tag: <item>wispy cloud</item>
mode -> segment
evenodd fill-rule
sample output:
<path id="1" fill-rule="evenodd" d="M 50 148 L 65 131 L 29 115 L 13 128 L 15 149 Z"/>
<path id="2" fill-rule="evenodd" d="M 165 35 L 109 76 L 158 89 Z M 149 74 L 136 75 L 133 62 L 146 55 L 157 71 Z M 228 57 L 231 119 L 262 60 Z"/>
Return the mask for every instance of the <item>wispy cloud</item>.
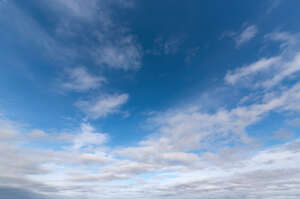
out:
<path id="1" fill-rule="evenodd" d="M 300 98 L 299 93 L 300 84 L 296 84 L 292 88 L 284 90 L 278 94 L 270 97 L 271 93 L 266 93 L 261 97 L 265 99 L 260 103 L 255 103 L 245 106 L 238 106 L 230 110 L 222 109 L 222 108 L 211 114 L 205 112 L 200 109 L 191 109 L 185 108 L 182 110 L 172 110 L 166 113 L 161 113 L 151 119 L 151 126 L 156 127 L 157 134 L 147 140 L 140 142 L 140 146 L 124 149 L 122 153 L 122 155 L 136 159 L 142 159 L 142 161 L 161 161 L 164 157 L 164 153 L 179 151 L 187 152 L 200 149 L 211 150 L 209 147 L 218 145 L 219 146 L 225 146 L 231 143 L 241 143 L 249 145 L 255 144 L 254 140 L 248 136 L 246 128 L 259 122 L 272 111 L 284 112 L 287 111 L 300 111 L 300 107 L 296 103 Z"/>
<path id="2" fill-rule="evenodd" d="M 287 79 L 292 79 L 296 77 L 300 70 L 300 52 L 298 48 L 299 38 L 300 38 L 297 34 L 295 35 L 283 32 L 277 32 L 275 33 L 266 35 L 266 38 L 273 41 L 279 42 L 281 50 L 280 54 L 272 57 L 266 58 L 262 58 L 255 62 L 237 69 L 228 72 L 225 77 L 225 81 L 233 85 L 239 83 L 245 83 L 240 85 L 251 85 L 251 87 L 257 87 L 270 88 L 275 86 Z"/>
<path id="3" fill-rule="evenodd" d="M 96 94 L 91 92 L 101 87 L 108 79 L 93 73 L 85 67 L 66 68 L 60 87 L 66 91 L 88 92 L 89 98 L 85 96 L 74 104 L 87 116 L 74 127 L 57 132 L 33 128 L 29 125 L 20 125 L 16 122 L 6 119 L 0 119 L 0 196 L 7 198 L 15 197 L 28 199 L 47 198 L 95 199 L 100 196 L 106 199 L 116 198 L 121 199 L 143 198 L 148 199 L 176 198 L 181 199 L 191 198 L 246 199 L 260 198 L 285 199 L 298 199 L 300 194 L 300 141 L 293 132 L 284 128 L 274 132 L 265 132 L 269 140 L 276 139 L 282 144 L 261 147 L 260 143 L 264 141 L 252 136 L 251 127 L 264 121 L 272 112 L 296 118 L 286 122 L 290 125 L 299 125 L 299 120 L 295 115 L 300 115 L 300 84 L 297 78 L 300 71 L 300 52 L 298 48 L 299 37 L 285 32 L 277 32 L 266 36 L 266 42 L 278 42 L 280 46 L 279 54 L 269 57 L 261 57 L 252 63 L 244 65 L 226 73 L 224 79 L 227 84 L 223 86 L 231 93 L 238 92 L 239 96 L 234 101 L 247 101 L 247 103 L 217 104 L 213 110 L 207 111 L 202 99 L 187 101 L 181 106 L 170 106 L 167 110 L 155 111 L 145 119 L 145 123 L 135 125 L 150 126 L 148 134 L 137 142 L 117 147 L 106 131 L 99 130 L 92 124 L 93 120 L 123 113 L 122 109 L 129 99 L 129 93 Z M 78 0 L 55 0 L 48 3 L 43 9 L 52 9 L 67 25 L 55 32 L 55 36 L 48 34 L 22 12 L 26 16 L 25 21 L 13 22 L 21 25 L 30 19 L 28 29 L 34 28 L 41 39 L 36 42 L 32 33 L 26 33 L 33 41 L 61 51 L 52 50 L 56 54 L 74 49 L 69 46 L 60 45 L 60 38 L 68 38 L 64 33 L 71 32 L 75 45 L 98 65 L 99 74 L 106 68 L 128 71 L 139 69 L 142 65 L 143 51 L 134 35 L 121 25 L 114 21 L 108 9 L 111 1 L 93 0 L 86 2 Z M 159 53 L 166 55 L 177 54 L 183 41 L 177 38 L 162 40 L 159 44 Z M 259 30 L 252 24 L 233 36 L 238 47 L 252 40 Z M 127 8 L 133 6 L 129 1 L 119 0 L 114 2 Z M 218 97 L 208 95 L 207 100 L 213 103 L 223 96 L 218 93 Z M 75 32 L 88 27 L 88 33 L 81 35 L 81 31 Z M 245 88 L 243 94 L 236 86 Z M 284 82 L 291 79 L 295 81 Z"/>
<path id="4" fill-rule="evenodd" d="M 15 2 L 8 2 L 8 8 L 5 9 L 5 16 L 3 23 L 11 28 L 20 37 L 32 45 L 36 45 L 40 47 L 46 55 L 61 61 L 62 60 L 69 65 L 76 65 L 79 58 L 84 55 L 92 60 L 102 68 L 106 66 L 113 69 L 132 70 L 139 69 L 142 65 L 143 50 L 129 28 L 119 23 L 111 17 L 111 12 L 117 5 L 123 9 L 129 9 L 133 7 L 134 2 L 130 0 L 127 4 L 122 1 L 110 1 L 94 0 L 83 3 L 77 0 L 64 1 L 59 0 L 49 1 L 38 2 L 43 9 L 42 10 L 55 22 L 53 25 L 55 30 L 54 33 L 50 33 L 45 30 L 38 21 L 32 18 L 30 14 L 18 7 Z M 10 15 L 15 15 L 20 16 L 21 20 L 13 20 L 7 24 Z M 30 29 L 30 32 L 21 32 L 25 29 Z M 87 27 L 91 28 L 91 31 L 84 31 Z"/>
<path id="5" fill-rule="evenodd" d="M 117 39 L 113 39 L 112 41 L 107 42 L 105 38 L 100 37 L 99 40 L 103 45 L 96 47 L 93 52 L 91 52 L 97 64 L 106 66 L 112 69 L 133 70 L 139 69 L 142 65 L 141 60 L 142 62 L 142 50 L 134 39 L 131 35 L 126 35 L 128 36 L 121 37 Z"/>
<path id="6" fill-rule="evenodd" d="M 237 47 L 239 47 L 244 44 L 248 42 L 255 37 L 258 32 L 258 28 L 254 25 L 249 25 L 251 26 L 248 26 L 237 35 L 234 37 L 236 44 Z"/>
<path id="7" fill-rule="evenodd" d="M 76 102 L 76 104 L 75 105 L 85 113 L 87 114 L 87 116 L 93 119 L 96 119 L 108 116 L 109 115 L 119 113 L 120 111 L 121 106 L 127 102 L 129 98 L 129 94 L 117 94 L 109 95 L 111 94 L 108 94 L 104 95 L 100 95 L 100 96 L 87 101 L 84 100 Z"/>
<path id="8" fill-rule="evenodd" d="M 275 195 L 280 199 L 289 194 L 294 199 L 299 193 L 300 184 L 296 179 L 300 178 L 299 140 L 288 141 L 294 135 L 285 130 L 280 130 L 274 133 L 270 131 L 270 138 L 279 139 L 287 143 L 264 149 L 260 148 L 255 138 L 251 137 L 248 131 L 249 127 L 262 121 L 273 111 L 279 114 L 294 113 L 300 113 L 300 85 L 298 81 L 287 86 L 278 88 L 274 87 L 257 93 L 258 99 L 244 104 L 231 107 L 217 107 L 215 111 L 205 111 L 198 102 L 190 103 L 181 108 L 175 107 L 165 111 L 158 111 L 148 117 L 147 124 L 152 126 L 150 135 L 144 138 L 134 145 L 119 147 L 108 147 L 110 139 L 107 134 L 96 130 L 90 123 L 82 123 L 76 130 L 65 133 L 48 133 L 42 130 L 33 129 L 24 135 L 24 129 L 13 122 L 6 120 L 0 120 L 0 150 L 3 154 L 0 159 L 0 174 L 0 185 L 11 187 L 21 187 L 26 191 L 31 191 L 52 196 L 54 192 L 64 197 L 80 198 L 84 196 L 88 198 L 94 198 L 100 194 L 104 194 L 109 198 L 115 198 L 124 194 L 124 199 L 137 197 L 162 198 L 167 195 L 171 197 L 175 196 L 197 198 L 213 197 L 238 199 L 242 196 L 246 198 L 271 196 L 283 184 L 290 184 Z M 235 89 L 235 85 L 243 79 L 249 79 L 254 75 L 267 71 L 273 75 L 280 74 L 274 72 L 276 63 L 288 60 L 287 63 L 294 63 L 295 56 L 290 45 L 284 45 L 279 56 L 258 59 L 259 61 L 227 73 L 226 79 L 229 83 L 230 90 Z M 91 119 L 101 118 L 121 112 L 121 107 L 130 99 L 128 94 L 105 94 L 86 100 L 79 101 L 75 104 Z M 263 76 L 262 82 L 268 81 L 274 77 Z M 36 145 L 37 140 L 46 144 L 41 147 Z M 124 182 L 130 182 L 129 186 L 124 186 Z M 255 86 L 250 89 L 260 89 Z"/>
<path id="9" fill-rule="evenodd" d="M 266 10 L 267 14 L 269 14 L 274 10 L 280 6 L 280 4 L 284 1 L 280 0 L 271 0 L 267 1 L 267 12 Z"/>
<path id="10" fill-rule="evenodd" d="M 245 66 L 241 68 L 236 69 L 235 71 L 231 71 L 226 74 L 225 78 L 226 82 L 231 83 L 229 84 L 234 84 L 238 81 L 242 79 L 245 79 L 250 76 L 259 72 L 265 71 L 276 64 L 280 61 L 280 55 L 279 57 L 263 58 L 249 65 Z"/>
<path id="11" fill-rule="evenodd" d="M 75 0 L 67 1 L 56 0 L 56 3 L 51 2 L 52 7 L 62 15 L 66 15 L 67 14 L 66 19 L 57 25 L 57 32 L 60 36 L 71 35 L 76 38 L 81 36 L 82 31 L 78 35 L 78 28 L 81 30 L 86 26 L 94 28 L 90 35 L 89 32 L 85 32 L 85 38 L 86 42 L 78 44 L 94 61 L 94 63 L 102 67 L 106 67 L 114 69 L 129 70 L 134 70 L 139 69 L 142 65 L 141 61 L 142 61 L 143 52 L 141 47 L 134 37 L 134 35 L 130 33 L 130 29 L 116 22 L 111 15 L 111 12 L 113 5 L 117 5 L 123 8 L 132 8 L 135 2 L 131 1 L 126 2 L 122 1 L 112 1 L 94 0 L 83 3 L 80 1 Z M 73 25 L 74 20 L 78 21 L 78 25 Z M 92 41 L 88 39 L 92 37 Z"/>
<path id="12" fill-rule="evenodd" d="M 87 69 L 83 67 L 77 67 L 75 68 L 67 69 L 66 73 L 66 77 L 60 85 L 63 90 L 67 90 L 81 92 L 87 91 L 93 89 L 99 88 L 102 84 L 106 82 L 106 78 L 102 76 L 96 76 L 92 74 L 88 73 Z"/>

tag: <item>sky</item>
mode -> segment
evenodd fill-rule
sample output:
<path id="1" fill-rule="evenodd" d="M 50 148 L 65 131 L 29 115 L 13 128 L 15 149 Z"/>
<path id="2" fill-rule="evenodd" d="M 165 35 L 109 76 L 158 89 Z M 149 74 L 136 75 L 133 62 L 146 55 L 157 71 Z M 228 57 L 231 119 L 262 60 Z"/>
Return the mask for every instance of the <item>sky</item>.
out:
<path id="1" fill-rule="evenodd" d="M 300 3 L 296 0 L 260 0 L 242 1 L 194 0 L 186 1 L 164 0 L 42 0 L 36 1 L 0 0 L 0 198 L 9 199 L 221 199 L 299 199 L 300 192 Z"/>

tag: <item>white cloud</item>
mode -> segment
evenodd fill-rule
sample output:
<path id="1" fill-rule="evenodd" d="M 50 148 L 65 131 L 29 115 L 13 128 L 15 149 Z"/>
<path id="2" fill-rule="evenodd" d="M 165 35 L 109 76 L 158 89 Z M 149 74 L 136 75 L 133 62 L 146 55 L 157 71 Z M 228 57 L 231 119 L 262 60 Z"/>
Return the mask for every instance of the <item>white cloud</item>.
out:
<path id="1" fill-rule="evenodd" d="M 19 42 L 20 45 L 26 44 L 35 45 L 48 56 L 56 60 L 63 61 L 63 65 L 72 65 L 77 64 L 78 60 L 85 56 L 93 60 L 94 64 L 100 65 L 101 67 L 106 66 L 114 69 L 131 70 L 138 70 L 142 65 L 142 61 L 143 51 L 135 37 L 131 32 L 129 28 L 117 22 L 111 14 L 116 5 L 123 9 L 134 8 L 134 1 L 121 1 L 123 0 L 114 1 L 92 0 L 88 2 L 84 2 L 77 0 L 58 0 L 48 1 L 49 0 L 36 2 L 37 5 L 42 8 L 49 18 L 55 22 L 53 25 L 56 34 L 49 34 L 42 25 L 38 23 L 35 19 L 31 17 L 31 14 L 19 8 L 18 2 L 8 2 L 9 6 L 4 11 L 2 21 L 11 28 L 11 32 L 15 33 L 22 39 L 23 43 Z M 8 20 L 14 18 L 10 16 L 19 16 L 17 20 Z M 29 29 L 33 31 L 24 32 L 23 29 Z M 87 26 L 92 30 L 86 31 Z"/>
<path id="2" fill-rule="evenodd" d="M 95 129 L 88 124 L 82 124 L 81 129 L 79 133 L 75 133 L 72 140 L 70 140 L 72 146 L 61 149 L 55 149 L 51 150 L 43 147 L 41 148 L 31 144 L 32 140 L 22 136 L 22 132 L 15 130 L 15 134 L 17 134 L 20 139 L 14 139 L 9 142 L 0 142 L 0 150 L 1 154 L 0 161 L 0 186 L 17 187 L 37 193 L 41 193 L 48 197 L 57 195 L 53 195 L 54 191 L 59 195 L 63 193 L 64 198 L 69 195 L 67 192 L 76 190 L 75 184 L 68 180 L 74 175 L 74 170 L 78 169 L 84 171 L 86 167 L 91 168 L 103 166 L 113 159 L 103 151 L 104 149 L 100 147 L 107 139 L 107 135 L 95 132 Z M 55 139 L 56 134 L 49 134 L 48 138 L 54 142 L 53 144 L 62 144 L 60 143 L 55 143 Z M 6 127 L 0 124 L 0 132 L 3 132 L 3 128 L 6 129 Z M 12 122 L 6 121 L 7 126 Z M 79 188 L 79 183 L 76 187 Z"/>
<path id="3" fill-rule="evenodd" d="M 61 15 L 68 15 L 57 25 L 57 32 L 61 37 L 66 36 L 82 37 L 81 34 L 86 35 L 84 39 L 86 42 L 78 44 L 83 51 L 82 53 L 86 53 L 93 59 L 94 63 L 102 67 L 105 66 L 113 69 L 132 70 L 136 70 L 140 68 L 142 64 L 142 58 L 143 54 L 142 49 L 137 41 L 131 33 L 129 28 L 119 24 L 112 18 L 116 17 L 111 16 L 111 11 L 115 5 L 125 9 L 134 7 L 134 1 L 122 1 L 124 0 L 113 1 L 93 0 L 88 2 L 84 2 L 76 0 L 65 1 L 61 0 L 55 0 L 54 2 L 48 3 L 56 10 L 58 10 Z M 84 26 L 94 27 L 92 31 L 85 32 Z M 77 21 L 77 26 L 72 22 L 75 20 Z M 93 38 L 90 41 L 89 38 Z"/>
<path id="4" fill-rule="evenodd" d="M 280 61 L 281 58 L 279 57 L 273 57 L 269 58 L 263 58 L 251 64 L 237 69 L 233 71 L 228 72 L 225 77 L 226 82 L 231 83 L 229 84 L 234 84 L 240 80 L 243 79 L 245 79 L 254 74 L 265 71 L 269 69 Z"/>
<path id="5" fill-rule="evenodd" d="M 75 136 L 73 142 L 73 148 L 77 150 L 88 146 L 97 146 L 101 145 L 107 141 L 108 137 L 108 135 L 101 133 L 99 133 L 95 132 L 95 130 L 91 125 L 83 123 L 82 125 L 81 123 L 81 133 Z"/>
<path id="6" fill-rule="evenodd" d="M 241 86 L 246 85 L 255 88 L 261 87 L 264 88 L 271 88 L 278 85 L 286 80 L 295 79 L 298 77 L 300 70 L 300 53 L 298 45 L 300 38 L 298 34 L 293 35 L 285 32 L 278 32 L 266 35 L 267 40 L 280 42 L 281 50 L 280 54 L 269 58 L 262 58 L 257 61 L 253 63 L 228 72 L 225 77 L 225 81 L 233 85 L 237 85 Z"/>
<path id="7" fill-rule="evenodd" d="M 250 199 L 254 198 L 295 199 L 299 197 L 300 191 L 300 159 L 299 140 L 262 150 L 257 147 L 247 132 L 247 128 L 265 118 L 271 112 L 300 112 L 300 84 L 296 83 L 276 90 L 266 91 L 262 94 L 257 102 L 246 105 L 226 108 L 219 108 L 214 112 L 207 112 L 200 109 L 175 108 L 165 112 L 157 113 L 148 121 L 154 126 L 154 133 L 142 140 L 135 146 L 127 146 L 120 148 L 110 148 L 104 145 L 108 140 L 107 134 L 98 132 L 89 124 L 83 123 L 78 131 L 61 134 L 46 135 L 53 145 L 46 144 L 41 147 L 32 144 L 32 140 L 23 137 L 21 131 L 9 122 L 0 122 L 0 186 L 18 187 L 49 195 L 56 193 L 63 197 L 95 199 L 100 195 L 107 199 L 114 198 L 215 198 Z M 116 39 L 109 36 L 113 31 L 102 32 L 104 36 L 97 42 L 93 56 L 100 65 L 126 70 L 139 68 L 141 64 L 141 52 L 136 42 L 126 33 L 117 33 Z M 76 102 L 76 105 L 91 118 L 96 119 L 120 112 L 121 106 L 128 101 L 128 94 L 116 94 L 114 95 L 102 95 L 94 99 Z M 272 69 L 277 57 L 271 57 L 232 72 L 228 73 L 228 82 L 237 83 L 240 79 Z M 104 11 L 92 3 L 97 1 L 84 2 L 72 0 L 68 1 L 59 1 L 73 16 L 90 20 L 95 20 L 91 15 Z M 86 72 L 81 72 L 72 76 L 67 87 L 72 90 L 80 91 L 98 88 L 101 81 Z M 263 79 L 262 83 L 269 79 L 274 84 L 278 84 L 298 70 L 298 57 L 292 55 L 292 59 L 282 58 L 285 63 L 292 63 L 283 66 L 294 66 L 285 72 L 280 68 L 271 74 L 271 78 Z M 254 26 L 249 26 L 237 38 L 237 46 L 251 40 L 256 34 L 258 29 Z M 274 40 L 284 40 L 284 48 L 292 43 L 287 34 L 272 35 Z M 104 27 L 112 26 L 110 18 L 100 16 Z M 45 133 L 41 130 L 35 130 L 28 134 L 38 138 Z M 171 47 L 174 41 L 165 46 L 166 53 L 173 52 Z M 230 143 L 250 146 L 244 149 L 240 147 L 231 147 Z M 208 152 L 202 154 L 201 149 Z M 280 57 L 285 56 L 286 50 Z M 107 39 L 107 43 L 101 44 Z M 274 79 L 277 75 L 281 76 Z"/>
<path id="8" fill-rule="evenodd" d="M 244 44 L 244 43 L 248 42 L 255 37 L 258 32 L 258 30 L 256 26 L 254 25 L 249 25 L 251 26 L 247 26 L 239 35 L 235 36 L 235 39 L 237 47 L 238 47 Z"/>
<path id="9" fill-rule="evenodd" d="M 261 121 L 271 113 L 275 111 L 279 113 L 292 112 L 300 113 L 300 109 L 298 102 L 300 99 L 300 84 L 298 83 L 291 87 L 274 93 L 270 92 L 264 93 L 261 101 L 242 106 L 238 106 L 228 110 L 221 108 L 212 113 L 208 113 L 199 108 L 194 108 L 190 109 L 185 107 L 181 109 L 176 109 L 161 113 L 157 113 L 149 120 L 150 124 L 154 129 L 155 133 L 138 143 L 138 146 L 121 148 L 114 152 L 122 157 L 126 157 L 134 161 L 146 163 L 163 165 L 168 168 L 175 166 L 180 166 L 182 168 L 188 167 L 201 168 L 205 163 L 198 160 L 202 158 L 197 155 L 189 152 L 199 150 L 216 150 L 216 148 L 226 148 L 229 144 L 237 145 L 237 144 L 253 146 L 257 144 L 255 140 L 247 134 L 247 128 Z M 206 160 L 220 164 L 225 162 L 222 158 L 217 156 L 212 153 L 206 153 Z M 227 152 L 232 155 L 227 157 L 232 160 L 248 157 L 244 154 L 235 154 L 232 152 Z M 274 138 L 284 137 L 277 133 Z"/>
<path id="10" fill-rule="evenodd" d="M 106 82 L 106 80 L 104 77 L 100 76 L 96 76 L 89 73 L 88 72 L 86 68 L 82 67 L 77 67 L 75 68 L 74 68 L 67 70 L 67 76 L 66 80 L 62 83 L 61 82 L 61 87 L 65 90 L 77 91 L 80 92 L 87 91 L 91 89 L 95 89 L 100 87 L 102 84 Z"/>
<path id="11" fill-rule="evenodd" d="M 279 73 L 275 74 L 274 75 L 271 79 L 264 82 L 263 85 L 265 87 L 271 87 L 279 83 L 285 79 L 290 77 L 298 72 L 300 72 L 300 52 L 294 56 L 292 60 L 282 64 L 281 71 L 280 69 Z"/>
<path id="12" fill-rule="evenodd" d="M 27 146 L 16 142 L 9 144 L 0 141 L 0 150 L 5 155 L 0 157 L 0 172 L 0 183 L 10 187 L 16 187 L 21 186 L 25 189 L 33 190 L 38 193 L 45 193 L 51 197 L 53 191 L 66 197 L 79 198 L 83 197 L 94 198 L 103 193 L 108 198 L 159 198 L 179 196 L 179 198 L 205 198 L 210 197 L 239 199 L 240 197 L 249 198 L 262 198 L 273 197 L 272 193 L 282 186 L 286 185 L 276 197 L 282 199 L 288 194 L 291 198 L 296 199 L 300 185 L 297 180 L 300 175 L 298 167 L 300 163 L 299 141 L 296 140 L 282 145 L 261 149 L 253 144 L 247 134 L 246 128 L 264 118 L 272 111 L 282 112 L 300 110 L 293 108 L 300 99 L 300 83 L 272 94 L 265 92 L 262 102 L 228 109 L 220 109 L 213 113 L 208 113 L 196 108 L 189 109 L 185 108 L 168 111 L 164 113 L 155 113 L 149 121 L 155 128 L 155 133 L 139 142 L 137 146 L 131 146 L 120 148 L 108 148 L 104 146 L 108 139 L 106 134 L 99 133 L 89 124 L 83 123 L 78 131 L 71 133 L 64 141 L 63 147 L 58 149 L 51 149 L 36 148 L 30 140 L 26 140 Z M 247 147 L 230 147 L 231 142 L 236 143 L 242 143 Z M 194 152 L 199 149 L 203 149 L 209 152 Z M 55 138 L 60 139 L 56 134 L 50 135 Z M 16 134 L 21 134 L 16 129 Z"/>
<path id="13" fill-rule="evenodd" d="M 96 119 L 120 112 L 120 110 L 121 106 L 127 102 L 129 98 L 129 94 L 116 94 L 110 95 L 106 94 L 108 95 L 101 95 L 98 97 L 88 101 L 78 101 L 75 105 L 79 108 L 91 118 Z"/>
<path id="14" fill-rule="evenodd" d="M 265 38 L 269 40 L 274 41 L 280 42 L 281 45 L 280 46 L 283 50 L 288 51 L 293 51 L 288 53 L 293 53 L 294 50 L 296 50 L 295 47 L 298 48 L 299 46 L 299 40 L 300 36 L 299 33 L 294 34 L 287 32 L 283 32 L 278 31 L 265 35 Z"/>

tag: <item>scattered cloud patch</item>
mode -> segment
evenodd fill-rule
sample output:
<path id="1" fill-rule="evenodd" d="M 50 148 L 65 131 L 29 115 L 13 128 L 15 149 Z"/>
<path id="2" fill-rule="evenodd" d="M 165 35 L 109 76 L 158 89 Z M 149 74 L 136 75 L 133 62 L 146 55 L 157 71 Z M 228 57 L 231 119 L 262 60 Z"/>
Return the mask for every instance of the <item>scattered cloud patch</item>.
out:
<path id="1" fill-rule="evenodd" d="M 151 126 L 147 135 L 134 144 L 116 146 L 111 137 L 104 131 L 96 129 L 88 120 L 104 118 L 114 114 L 123 113 L 122 108 L 129 100 L 129 94 L 121 93 L 96 95 L 90 92 L 90 98 L 83 98 L 74 104 L 88 117 L 74 127 L 57 132 L 47 133 L 42 129 L 30 129 L 17 125 L 14 121 L 0 119 L 0 197 L 34 199 L 38 198 L 73 199 L 94 199 L 100 196 L 106 199 L 158 198 L 199 199 L 209 198 L 228 199 L 255 199 L 259 198 L 270 199 L 298 199 L 300 194 L 300 140 L 296 139 L 293 132 L 284 128 L 274 132 L 264 132 L 267 136 L 267 140 L 261 137 L 252 137 L 251 127 L 261 123 L 273 113 L 290 117 L 300 114 L 300 84 L 298 80 L 300 69 L 300 56 L 298 35 L 285 32 L 277 32 L 266 35 L 266 41 L 277 42 L 281 45 L 279 55 L 258 58 L 257 61 L 227 72 L 224 78 L 229 93 L 238 92 L 238 96 L 230 98 L 243 103 L 230 103 L 226 100 L 221 104 L 216 103 L 213 110 L 207 110 L 203 98 L 185 102 L 180 106 L 172 106 L 165 110 L 148 112 L 145 126 Z M 131 1 L 119 0 L 115 1 L 93 0 L 86 2 L 78 0 L 55 0 L 46 2 L 48 6 L 43 5 L 43 9 L 53 9 L 55 14 L 54 18 L 49 17 L 50 21 L 66 20 L 66 25 L 54 36 L 41 29 L 36 22 L 19 29 L 37 30 L 40 41 L 27 32 L 34 42 L 52 44 L 51 49 L 58 54 L 62 51 L 72 50 L 67 44 L 61 48 L 59 39 L 70 39 L 63 32 L 70 31 L 77 47 L 97 64 L 101 73 L 104 67 L 123 71 L 138 70 L 142 65 L 143 50 L 131 32 L 122 25 L 116 22 L 111 14 L 112 4 L 127 8 L 132 7 Z M 87 92 L 100 88 L 107 81 L 104 77 L 91 73 L 85 66 L 67 69 L 60 87 L 66 91 Z M 174 37 L 166 39 L 159 39 L 157 44 L 158 48 L 150 53 L 164 55 L 174 55 L 179 52 L 184 42 L 183 38 Z M 237 47 L 251 41 L 258 33 L 257 27 L 252 25 L 237 33 L 230 35 L 235 39 Z M 205 100 L 215 103 L 223 95 L 206 95 Z M 275 145 L 267 145 L 269 138 L 282 141 Z M 300 120 L 296 118 L 286 123 L 297 126 Z M 189 52 L 193 57 L 199 50 Z M 242 93 L 236 85 L 244 87 Z M 89 30 L 81 35 L 83 28 Z M 26 20 L 31 18 L 24 14 Z M 110 122 L 109 126 L 118 124 Z"/>
<path id="2" fill-rule="evenodd" d="M 94 62 L 96 64 L 102 67 L 104 66 L 112 69 L 131 70 L 138 70 L 142 65 L 142 61 L 143 51 L 140 45 L 131 32 L 129 28 L 117 22 L 112 15 L 112 11 L 117 8 L 129 9 L 134 7 L 134 1 L 122 1 L 124 0 L 112 1 L 94 0 L 87 2 L 83 2 L 76 0 L 66 1 L 56 0 L 50 3 L 55 11 L 59 11 L 60 14 L 64 16 L 64 20 L 57 24 L 57 30 L 58 36 L 68 39 L 71 35 L 75 39 L 83 42 L 76 44 L 81 47 L 79 49 L 83 54 L 87 54 Z M 83 32 L 83 30 L 88 27 L 93 29 L 91 31 Z M 80 34 L 84 32 L 84 36 Z M 73 23 L 75 21 L 78 23 Z"/>
<path id="3" fill-rule="evenodd" d="M 269 14 L 276 9 L 281 5 L 283 1 L 281 0 L 271 0 L 267 1 L 267 14 Z"/>
<path id="4" fill-rule="evenodd" d="M 247 26 L 243 31 L 242 29 L 242 32 L 235 36 L 235 38 L 236 46 L 239 47 L 244 44 L 248 42 L 255 37 L 258 32 L 258 28 L 254 25 L 249 25 L 251 26 Z"/>
<path id="5" fill-rule="evenodd" d="M 119 113 L 120 111 L 121 106 L 125 104 L 128 100 L 130 95 L 126 94 L 113 94 L 111 95 L 107 94 L 105 95 L 101 95 L 97 97 L 87 101 L 81 100 L 83 101 L 77 101 L 75 105 L 85 113 L 87 114 L 87 116 L 93 119 L 96 119 L 105 117 L 109 115 Z"/>
<path id="6" fill-rule="evenodd" d="M 253 88 L 264 88 L 269 89 L 279 85 L 286 80 L 294 79 L 298 77 L 300 70 L 300 53 L 298 45 L 300 36 L 282 32 L 271 33 L 265 36 L 270 41 L 275 41 L 280 43 L 280 47 L 281 51 L 279 55 L 267 58 L 262 58 L 257 61 L 253 63 L 234 70 L 235 71 L 230 71 L 226 74 L 225 79 L 226 82 L 233 85 L 239 83 L 239 85 L 249 85 Z"/>
<path id="7" fill-rule="evenodd" d="M 97 64 L 106 66 L 112 69 L 121 69 L 126 71 L 129 70 L 136 70 L 140 68 L 141 67 L 142 55 L 142 51 L 138 44 L 134 40 L 132 36 L 125 36 L 110 42 L 105 42 L 105 44 L 98 47 L 92 53 L 95 60 Z"/>
<path id="8" fill-rule="evenodd" d="M 224 31 L 220 37 L 220 39 L 224 39 L 224 38 L 228 37 L 234 40 L 235 43 L 237 48 L 238 48 L 252 40 L 258 33 L 259 32 L 257 26 L 255 25 L 251 25 L 243 24 L 242 29 L 239 31 L 234 31 L 230 30 L 228 31 Z"/>
<path id="9" fill-rule="evenodd" d="M 101 87 L 101 85 L 107 81 L 105 77 L 100 76 L 96 76 L 92 74 L 88 73 L 87 69 L 83 67 L 75 67 L 77 68 L 68 69 L 66 75 L 67 76 L 65 81 L 61 83 L 61 85 L 62 89 L 72 91 L 82 92 Z"/>
<path id="10" fill-rule="evenodd" d="M 95 130 L 90 124 L 86 124 L 85 123 L 81 124 L 81 133 L 75 136 L 73 142 L 73 148 L 77 150 L 88 146 L 98 146 L 103 144 L 108 140 L 108 136 L 107 134 L 99 133 L 95 132 Z"/>
<path id="11" fill-rule="evenodd" d="M 296 50 L 295 49 L 295 47 L 298 47 L 299 43 L 299 41 L 300 35 L 296 33 L 292 34 L 293 33 L 285 32 L 275 31 L 275 32 L 265 35 L 265 38 L 268 40 L 275 41 L 280 43 L 280 47 L 285 50 L 288 51 Z"/>
<path id="12" fill-rule="evenodd" d="M 263 71 L 266 71 L 276 64 L 280 61 L 280 57 L 272 57 L 270 58 L 263 58 L 249 65 L 245 66 L 244 66 L 233 71 L 230 71 L 226 74 L 225 79 L 226 82 L 232 84 L 234 84 L 239 81 L 243 79 L 247 79 L 250 76 L 254 74 L 256 74 Z"/>

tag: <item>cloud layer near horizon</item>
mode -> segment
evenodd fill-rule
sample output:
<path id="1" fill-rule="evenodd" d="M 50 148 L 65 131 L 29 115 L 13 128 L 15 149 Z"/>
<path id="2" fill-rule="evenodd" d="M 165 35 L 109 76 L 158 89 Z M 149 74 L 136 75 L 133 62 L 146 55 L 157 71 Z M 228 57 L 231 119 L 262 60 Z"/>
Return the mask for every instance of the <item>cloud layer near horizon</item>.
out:
<path id="1" fill-rule="evenodd" d="M 299 126 L 300 102 L 300 84 L 299 80 L 300 64 L 299 34 L 280 31 L 265 34 L 264 41 L 278 46 L 278 53 L 268 57 L 262 56 L 252 62 L 243 64 L 225 72 L 222 78 L 222 84 L 210 90 L 204 91 L 205 99 L 198 97 L 192 101 L 187 101 L 182 105 L 173 104 L 166 109 L 145 111 L 147 116 L 134 124 L 141 127 L 148 132 L 138 140 L 124 144 L 114 143 L 117 136 L 101 130 L 91 123 L 96 120 L 129 113 L 125 105 L 134 99 L 130 92 L 109 88 L 111 80 L 108 74 L 112 71 L 131 73 L 142 70 L 144 51 L 136 37 L 126 25 L 118 23 L 113 14 L 113 8 L 124 9 L 131 9 L 135 7 L 134 1 L 116 1 L 92 0 L 84 3 L 78 0 L 56 0 L 36 3 L 48 6 L 40 10 L 59 16 L 52 31 L 46 31 L 29 15 L 12 2 L 4 1 L 7 16 L 0 18 L 8 21 L 9 13 L 18 16 L 18 20 L 13 18 L 8 26 L 23 38 L 25 42 L 45 51 L 46 57 L 66 65 L 56 79 L 54 86 L 59 95 L 74 95 L 76 100 L 71 106 L 84 115 L 75 126 L 58 131 L 44 129 L 15 121 L 0 112 L 0 195 L 6 199 L 14 199 L 22 197 L 26 199 L 72 199 L 116 199 L 142 198 L 211 199 L 298 199 L 300 195 L 300 140 L 297 133 L 288 128 Z M 285 119 L 284 127 L 268 134 L 273 135 L 263 139 L 273 143 L 267 146 L 261 143 L 261 137 L 251 134 L 249 129 L 266 121 L 272 114 Z M 176 55 L 185 41 L 184 37 L 172 37 L 165 39 L 158 38 L 154 43 L 155 48 L 149 50 L 151 56 Z M 258 26 L 250 25 L 233 35 L 238 50 L 258 35 Z M 78 66 L 77 61 L 86 58 L 96 67 Z M 224 100 L 223 90 L 230 95 L 236 92 L 237 96 L 230 96 L 234 101 L 233 105 Z M 205 104 L 209 102 L 218 102 L 213 110 L 209 110 Z M 71 38 L 82 41 L 75 44 L 71 42 L 60 43 Z M 32 30 L 24 33 L 23 29 Z M 113 123 L 115 127 L 119 124 Z"/>

